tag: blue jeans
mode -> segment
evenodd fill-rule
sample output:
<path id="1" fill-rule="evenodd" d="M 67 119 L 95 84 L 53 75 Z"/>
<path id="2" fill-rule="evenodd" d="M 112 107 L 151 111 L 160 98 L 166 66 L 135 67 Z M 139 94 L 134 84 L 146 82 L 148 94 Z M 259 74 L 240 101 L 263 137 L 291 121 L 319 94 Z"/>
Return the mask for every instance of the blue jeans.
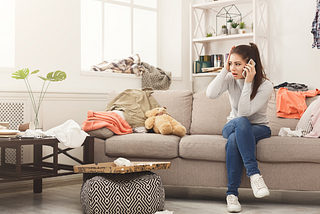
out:
<path id="1" fill-rule="evenodd" d="M 228 122 L 223 128 L 222 133 L 224 138 L 228 139 L 225 147 L 226 149 L 226 160 L 228 179 L 228 186 L 227 195 L 234 194 L 232 195 L 238 196 L 238 189 L 240 185 L 243 166 L 246 168 L 246 173 L 248 177 L 255 174 L 260 173 L 256 159 L 255 154 L 255 148 L 258 141 L 265 138 L 269 138 L 271 135 L 271 131 L 269 127 L 264 125 L 252 125 L 249 120 L 245 117 L 238 117 Z"/>

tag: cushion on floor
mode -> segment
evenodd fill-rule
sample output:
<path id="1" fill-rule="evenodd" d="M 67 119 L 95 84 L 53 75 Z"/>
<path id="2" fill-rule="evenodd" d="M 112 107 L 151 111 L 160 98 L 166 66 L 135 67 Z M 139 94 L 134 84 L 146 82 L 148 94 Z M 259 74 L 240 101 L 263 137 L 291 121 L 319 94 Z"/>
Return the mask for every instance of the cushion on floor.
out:
<path id="1" fill-rule="evenodd" d="M 137 173 L 119 174 L 95 174 L 96 176 L 86 180 L 82 186 L 81 191 L 81 202 L 83 209 L 86 214 L 110 213 L 125 214 L 150 214 L 164 209 L 165 193 L 160 177 L 152 172 L 135 172 Z"/>

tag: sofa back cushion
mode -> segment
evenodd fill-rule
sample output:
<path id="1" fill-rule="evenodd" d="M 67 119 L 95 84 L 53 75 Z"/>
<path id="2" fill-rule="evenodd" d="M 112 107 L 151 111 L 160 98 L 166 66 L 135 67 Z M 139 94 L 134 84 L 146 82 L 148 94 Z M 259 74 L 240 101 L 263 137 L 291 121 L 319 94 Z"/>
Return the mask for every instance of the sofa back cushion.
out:
<path id="1" fill-rule="evenodd" d="M 295 130 L 296 127 L 298 122 L 299 122 L 299 119 L 294 119 L 277 117 L 277 109 L 276 100 L 277 90 L 274 90 L 272 93 L 271 98 L 270 98 L 267 110 L 267 117 L 269 121 L 269 125 L 271 129 L 271 135 L 276 136 L 277 136 L 279 132 L 282 127 L 290 128 L 291 130 Z M 307 106 L 309 106 L 313 100 L 314 101 L 317 97 L 318 96 L 314 97 L 306 98 L 306 102 Z"/>
<path id="2" fill-rule="evenodd" d="M 191 96 L 193 95 L 191 91 L 187 90 L 154 90 L 154 94 L 153 92 L 152 95 L 156 100 L 159 104 L 160 106 L 164 106 L 166 107 L 169 114 L 175 119 L 179 122 L 187 129 L 187 133 L 189 133 L 191 121 L 192 101 L 193 97 Z M 109 93 L 108 101 L 109 102 L 122 92 L 123 91 L 113 91 Z"/>
<path id="3" fill-rule="evenodd" d="M 190 134 L 202 134 L 221 135 L 223 127 L 226 123 L 231 110 L 230 102 L 229 100 L 229 96 L 227 92 L 223 93 L 219 98 L 215 99 L 211 99 L 207 97 L 205 92 L 199 92 L 194 94 L 193 106 L 192 115 L 192 121 L 191 125 Z"/>

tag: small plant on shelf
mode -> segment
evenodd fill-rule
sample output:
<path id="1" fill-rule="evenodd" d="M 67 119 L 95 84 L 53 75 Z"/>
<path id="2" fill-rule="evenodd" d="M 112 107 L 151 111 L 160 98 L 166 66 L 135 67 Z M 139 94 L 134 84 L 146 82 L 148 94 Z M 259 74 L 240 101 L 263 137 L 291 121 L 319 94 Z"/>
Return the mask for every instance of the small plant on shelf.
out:
<path id="1" fill-rule="evenodd" d="M 238 34 L 238 29 L 237 28 L 239 24 L 240 23 L 234 22 L 232 22 L 231 25 L 232 29 L 231 27 L 231 34 Z"/>
<path id="2" fill-rule="evenodd" d="M 237 28 L 239 24 L 240 23 L 234 22 L 232 22 L 231 25 L 232 28 Z"/>
<path id="3" fill-rule="evenodd" d="M 239 34 L 247 33 L 246 32 L 245 28 L 246 26 L 245 22 L 240 22 L 239 25 L 239 31 L 238 29 Z"/>
<path id="4" fill-rule="evenodd" d="M 245 22 L 240 22 L 239 24 L 239 28 L 242 29 L 244 29 L 246 26 Z"/>

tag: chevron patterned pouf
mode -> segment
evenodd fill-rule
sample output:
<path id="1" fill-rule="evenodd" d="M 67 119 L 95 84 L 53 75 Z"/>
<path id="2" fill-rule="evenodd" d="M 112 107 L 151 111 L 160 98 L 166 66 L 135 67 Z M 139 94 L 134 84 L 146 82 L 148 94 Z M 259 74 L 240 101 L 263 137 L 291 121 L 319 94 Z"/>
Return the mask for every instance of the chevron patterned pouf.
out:
<path id="1" fill-rule="evenodd" d="M 146 172 L 140 172 L 124 174 L 98 174 L 90 179 L 86 180 L 82 186 L 81 191 L 81 202 L 83 209 L 86 214 L 151 214 L 163 210 L 165 201 L 165 193 L 160 176 L 148 171 Z"/>

